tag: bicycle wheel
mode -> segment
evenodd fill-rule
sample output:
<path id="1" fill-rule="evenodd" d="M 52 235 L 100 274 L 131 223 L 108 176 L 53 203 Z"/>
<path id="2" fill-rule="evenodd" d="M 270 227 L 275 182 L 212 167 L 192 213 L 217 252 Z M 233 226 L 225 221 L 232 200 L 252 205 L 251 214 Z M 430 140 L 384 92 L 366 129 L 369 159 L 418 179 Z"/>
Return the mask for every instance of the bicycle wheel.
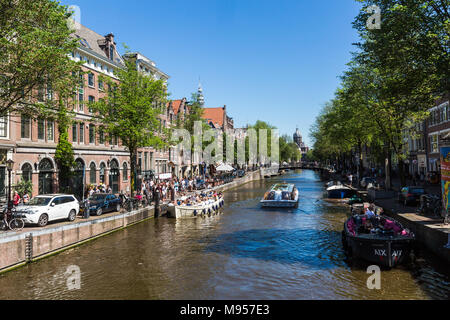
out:
<path id="1" fill-rule="evenodd" d="M 9 228 L 14 231 L 21 231 L 24 227 L 24 223 L 23 219 L 19 218 L 13 218 L 9 223 Z"/>

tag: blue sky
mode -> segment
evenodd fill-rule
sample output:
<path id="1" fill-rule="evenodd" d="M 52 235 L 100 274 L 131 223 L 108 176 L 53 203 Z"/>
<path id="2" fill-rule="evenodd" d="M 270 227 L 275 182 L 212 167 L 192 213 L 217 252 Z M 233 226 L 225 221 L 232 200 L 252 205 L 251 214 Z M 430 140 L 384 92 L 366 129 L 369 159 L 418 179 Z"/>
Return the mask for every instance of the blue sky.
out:
<path id="1" fill-rule="evenodd" d="M 63 0 L 62 4 L 79 6 L 81 10 L 81 23 L 103 35 L 113 32 L 118 45 L 124 43 L 133 51 L 138 51 L 152 59 L 162 71 L 170 75 L 169 88 L 172 99 L 189 98 L 197 89 L 200 76 L 207 107 L 227 106 L 228 114 L 234 118 L 235 127 L 242 127 L 257 120 L 267 121 L 280 129 L 280 133 L 292 135 L 298 126 L 306 142 L 310 143 L 309 130 L 324 103 L 332 98 L 339 83 L 339 78 L 351 58 L 352 44 L 359 39 L 351 24 L 362 6 L 352 0 L 191 0 Z"/>

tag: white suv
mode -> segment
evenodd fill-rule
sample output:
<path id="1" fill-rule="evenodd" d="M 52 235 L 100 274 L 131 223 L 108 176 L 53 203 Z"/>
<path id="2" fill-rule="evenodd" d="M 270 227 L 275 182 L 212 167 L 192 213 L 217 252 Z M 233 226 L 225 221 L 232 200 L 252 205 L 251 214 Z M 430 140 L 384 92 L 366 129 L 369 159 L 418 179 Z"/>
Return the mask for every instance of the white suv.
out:
<path id="1" fill-rule="evenodd" d="M 17 213 L 22 214 L 25 223 L 30 224 L 36 224 L 43 228 L 50 221 L 66 219 L 70 221 L 74 221 L 79 212 L 79 202 L 73 195 L 55 194 L 53 195 L 42 195 L 34 197 L 28 204 L 19 206 L 16 208 Z"/>

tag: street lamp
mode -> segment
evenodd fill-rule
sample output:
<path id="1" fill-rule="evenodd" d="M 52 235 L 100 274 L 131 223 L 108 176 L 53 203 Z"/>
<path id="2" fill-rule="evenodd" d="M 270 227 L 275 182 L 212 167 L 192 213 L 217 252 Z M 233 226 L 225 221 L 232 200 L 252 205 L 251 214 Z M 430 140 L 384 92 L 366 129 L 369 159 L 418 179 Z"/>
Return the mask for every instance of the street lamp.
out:
<path id="1" fill-rule="evenodd" d="M 11 208 L 11 183 L 12 185 L 11 177 L 11 173 L 13 169 L 14 163 L 14 161 L 10 159 L 6 161 L 6 162 L 8 173 L 9 184 L 8 189 L 8 208 Z"/>

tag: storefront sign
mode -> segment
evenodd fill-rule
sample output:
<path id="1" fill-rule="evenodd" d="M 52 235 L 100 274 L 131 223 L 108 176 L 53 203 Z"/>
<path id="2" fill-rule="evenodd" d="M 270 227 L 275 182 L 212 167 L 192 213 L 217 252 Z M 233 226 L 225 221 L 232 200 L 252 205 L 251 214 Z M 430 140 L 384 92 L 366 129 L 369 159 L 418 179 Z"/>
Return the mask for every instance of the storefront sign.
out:
<path id="1" fill-rule="evenodd" d="M 157 177 L 161 180 L 171 179 L 172 177 L 172 173 L 164 173 L 166 174 L 161 174 Z"/>
<path id="2" fill-rule="evenodd" d="M 441 183 L 442 189 L 443 207 L 446 211 L 449 207 L 449 199 L 450 177 L 450 147 L 442 147 L 441 150 Z"/>

